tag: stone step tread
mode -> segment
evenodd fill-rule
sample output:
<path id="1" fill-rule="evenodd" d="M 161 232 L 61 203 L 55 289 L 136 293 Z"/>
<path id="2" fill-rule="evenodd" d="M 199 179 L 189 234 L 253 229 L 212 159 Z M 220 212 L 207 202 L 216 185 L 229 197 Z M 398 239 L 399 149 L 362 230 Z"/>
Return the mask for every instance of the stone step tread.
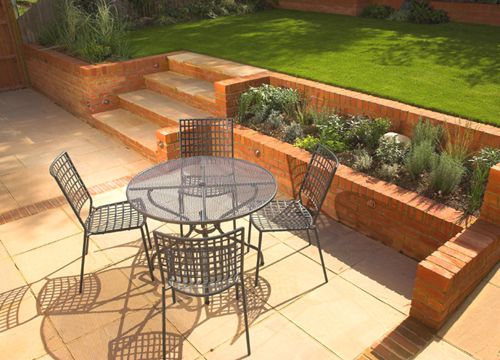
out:
<path id="1" fill-rule="evenodd" d="M 181 102 L 147 89 L 143 89 L 118 95 L 120 99 L 146 109 L 159 115 L 175 121 L 186 118 L 208 118 L 213 116 L 205 111 L 193 107 Z"/>
<path id="2" fill-rule="evenodd" d="M 241 64 L 227 60 L 190 52 L 182 52 L 168 56 L 168 59 L 181 63 L 184 63 L 192 65 L 196 67 L 203 68 L 226 75 L 229 77 L 240 77 L 252 75 L 264 72 L 267 70 L 260 68 L 248 65 Z"/>
<path id="3" fill-rule="evenodd" d="M 150 121 L 123 109 L 117 109 L 98 113 L 93 115 L 93 117 L 102 123 L 112 128 L 117 132 L 130 139 L 140 144 L 146 148 L 154 152 L 156 151 L 156 131 L 159 127 L 158 125 Z"/>
<path id="4" fill-rule="evenodd" d="M 192 95 L 192 96 L 201 97 L 208 101 L 215 103 L 215 92 L 213 83 L 191 77 L 186 75 L 171 71 L 155 73 L 144 76 L 147 81 L 152 81 L 168 87 L 176 89 L 177 91 Z"/>

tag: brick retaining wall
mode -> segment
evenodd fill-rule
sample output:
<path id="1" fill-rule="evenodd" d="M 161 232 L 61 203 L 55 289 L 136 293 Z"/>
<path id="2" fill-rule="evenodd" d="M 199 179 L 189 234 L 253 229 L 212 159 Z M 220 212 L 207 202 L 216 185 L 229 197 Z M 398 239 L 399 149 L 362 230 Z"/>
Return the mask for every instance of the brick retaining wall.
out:
<path id="1" fill-rule="evenodd" d="M 383 4 L 388 5 L 398 10 L 403 2 L 402 0 L 280 0 L 279 7 L 285 9 L 331 13 L 356 16 L 360 15 L 364 7 L 370 4 Z M 470 3 L 451 2 L 441 1 L 431 1 L 431 6 L 437 9 L 445 10 L 452 21 L 470 23 L 474 23 L 500 26 L 500 5 L 496 4 Z"/>

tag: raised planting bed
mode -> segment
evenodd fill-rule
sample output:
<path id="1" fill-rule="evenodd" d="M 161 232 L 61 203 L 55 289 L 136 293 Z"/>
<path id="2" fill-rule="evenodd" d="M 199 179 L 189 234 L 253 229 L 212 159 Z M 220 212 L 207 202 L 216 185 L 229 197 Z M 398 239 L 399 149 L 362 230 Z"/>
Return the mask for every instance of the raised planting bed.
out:
<path id="1" fill-rule="evenodd" d="M 356 170 L 403 187 L 463 212 L 467 215 L 477 215 L 486 184 L 489 168 L 500 161 L 500 147 L 482 147 L 475 151 L 471 150 L 474 134 L 471 124 L 458 133 L 449 126 L 435 125 L 421 119 L 412 128 L 413 139 L 390 131 L 393 127 L 389 119 L 385 118 L 372 119 L 366 116 L 340 115 L 326 107 L 311 107 L 309 98 L 301 95 L 298 90 L 264 84 L 258 87 L 251 87 L 240 96 L 238 121 L 243 125 L 312 152 L 318 143 L 322 143 L 336 153 L 342 163 Z"/>

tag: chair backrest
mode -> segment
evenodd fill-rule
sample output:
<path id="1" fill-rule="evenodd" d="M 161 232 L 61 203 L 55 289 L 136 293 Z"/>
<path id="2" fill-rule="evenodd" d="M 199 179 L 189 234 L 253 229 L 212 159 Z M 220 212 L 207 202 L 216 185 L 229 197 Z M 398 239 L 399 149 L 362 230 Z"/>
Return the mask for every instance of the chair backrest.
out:
<path id="1" fill-rule="evenodd" d="M 89 211 L 92 207 L 92 199 L 90 194 L 77 171 L 68 153 L 64 152 L 56 157 L 49 168 L 50 173 L 55 179 L 79 220 L 81 224 L 85 227 L 84 223 L 85 221 L 82 216 L 82 211 L 86 203 Z"/>
<path id="2" fill-rule="evenodd" d="M 180 130 L 180 151 L 181 157 L 204 156 L 227 157 L 234 157 L 233 123 L 232 119 L 220 118 L 209 118 L 205 119 L 183 119 L 179 120 Z"/>
<path id="3" fill-rule="evenodd" d="M 184 238 L 155 231 L 154 236 L 159 262 L 161 276 L 163 283 L 171 286 L 177 291 L 193 296 L 206 296 L 219 293 L 233 286 L 243 273 L 244 255 L 244 228 L 239 228 L 230 232 L 207 238 Z"/>
<path id="4" fill-rule="evenodd" d="M 302 182 L 299 192 L 299 199 L 312 213 L 314 221 L 316 221 L 333 179 L 339 164 L 338 159 L 334 153 L 319 143 L 307 167 L 306 173 Z"/>

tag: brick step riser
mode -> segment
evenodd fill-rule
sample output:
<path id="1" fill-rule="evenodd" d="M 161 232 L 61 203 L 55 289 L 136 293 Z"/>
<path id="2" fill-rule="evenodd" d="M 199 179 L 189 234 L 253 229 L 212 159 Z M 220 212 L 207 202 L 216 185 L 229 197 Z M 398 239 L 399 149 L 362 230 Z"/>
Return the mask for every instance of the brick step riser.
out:
<path id="1" fill-rule="evenodd" d="M 162 95 L 167 96 L 191 106 L 208 112 L 212 114 L 216 114 L 215 107 L 215 101 L 210 101 L 204 98 L 180 91 L 174 87 L 163 84 L 153 80 L 146 79 L 145 81 L 147 89 L 158 93 Z"/>
<path id="2" fill-rule="evenodd" d="M 161 127 L 178 126 L 178 121 L 159 114 L 144 107 L 135 104 L 120 98 L 120 107 L 135 114 L 151 121 L 157 124 Z"/>
<path id="3" fill-rule="evenodd" d="M 214 83 L 215 82 L 232 78 L 225 74 L 212 70 L 183 62 L 179 62 L 168 58 L 168 66 L 169 70 L 175 72 L 201 80 Z"/>
<path id="4" fill-rule="evenodd" d="M 128 137 L 124 134 L 109 126 L 105 124 L 96 118 L 92 117 L 89 122 L 90 122 L 92 126 L 109 134 L 113 137 L 140 154 L 149 160 L 156 162 L 157 160 L 157 156 L 156 152 L 149 148 Z"/>

